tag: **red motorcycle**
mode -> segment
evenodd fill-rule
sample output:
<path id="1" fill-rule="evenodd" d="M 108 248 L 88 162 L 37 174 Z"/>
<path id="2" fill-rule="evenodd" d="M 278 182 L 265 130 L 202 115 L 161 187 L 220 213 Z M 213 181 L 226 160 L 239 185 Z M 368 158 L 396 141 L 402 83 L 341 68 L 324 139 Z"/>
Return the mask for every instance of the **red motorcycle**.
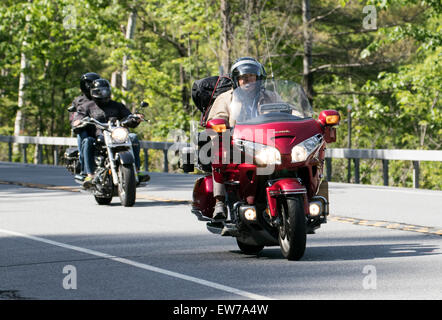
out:
<path id="1" fill-rule="evenodd" d="M 210 160 L 213 173 L 200 178 L 196 181 L 193 192 L 192 212 L 202 221 L 207 221 L 207 227 L 210 232 L 226 236 L 236 237 L 237 243 L 241 251 L 248 254 L 256 254 L 266 246 L 280 245 L 283 256 L 289 260 L 300 260 L 306 249 L 306 234 L 312 234 L 321 224 L 326 223 L 328 212 L 328 189 L 319 192 L 323 174 L 326 143 L 336 142 L 336 126 L 341 118 L 336 110 L 323 110 L 316 121 L 313 117 L 313 111 L 301 86 L 293 82 L 268 80 L 264 83 L 256 82 L 253 94 L 249 94 L 239 87 L 233 91 L 229 108 L 230 114 L 236 121 L 232 129 L 224 119 L 213 119 L 207 122 L 205 131 L 201 132 L 197 149 L 197 166 L 207 171 Z M 213 180 L 225 184 L 228 217 L 226 221 L 216 221 L 212 219 L 215 203 L 213 192 Z M 204 144 L 208 136 L 215 136 L 209 144 Z M 321 185 L 326 187 L 326 180 Z"/>

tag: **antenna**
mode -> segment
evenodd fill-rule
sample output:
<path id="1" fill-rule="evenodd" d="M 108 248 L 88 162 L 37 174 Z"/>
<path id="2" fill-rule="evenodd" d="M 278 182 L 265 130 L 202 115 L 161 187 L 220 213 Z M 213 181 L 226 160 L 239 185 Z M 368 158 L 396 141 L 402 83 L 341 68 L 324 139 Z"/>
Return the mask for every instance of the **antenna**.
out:
<path id="1" fill-rule="evenodd" d="M 264 25 L 264 28 L 266 44 L 267 53 L 270 65 L 271 73 L 271 77 L 273 81 L 274 77 L 272 65 L 271 59 L 269 51 L 268 40 L 267 35 L 266 28 Z"/>

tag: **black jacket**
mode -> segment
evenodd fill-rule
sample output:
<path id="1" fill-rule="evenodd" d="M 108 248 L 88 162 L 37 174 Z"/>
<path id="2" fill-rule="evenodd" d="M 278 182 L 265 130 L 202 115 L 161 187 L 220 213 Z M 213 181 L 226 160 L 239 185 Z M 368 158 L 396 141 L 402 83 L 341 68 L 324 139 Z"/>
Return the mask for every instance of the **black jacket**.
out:
<path id="1" fill-rule="evenodd" d="M 110 118 L 114 118 L 120 120 L 127 118 L 131 113 L 130 111 L 124 104 L 111 100 L 104 106 L 98 106 L 92 99 L 81 104 L 77 107 L 77 111 L 75 115 L 73 120 L 82 119 L 85 117 L 90 117 L 104 123 L 108 122 Z M 87 128 L 89 136 L 95 137 L 102 134 L 101 130 L 97 128 L 88 126 Z M 130 122 L 127 126 L 133 128 L 139 124 L 135 122 Z"/>
<path id="2" fill-rule="evenodd" d="M 83 94 L 81 95 L 76 97 L 71 104 L 71 105 L 75 107 L 75 110 L 78 110 L 79 107 L 84 104 L 92 100 L 90 100 L 90 99 Z M 73 122 L 76 117 L 76 111 L 69 113 L 69 120 L 71 125 L 71 127 Z"/>

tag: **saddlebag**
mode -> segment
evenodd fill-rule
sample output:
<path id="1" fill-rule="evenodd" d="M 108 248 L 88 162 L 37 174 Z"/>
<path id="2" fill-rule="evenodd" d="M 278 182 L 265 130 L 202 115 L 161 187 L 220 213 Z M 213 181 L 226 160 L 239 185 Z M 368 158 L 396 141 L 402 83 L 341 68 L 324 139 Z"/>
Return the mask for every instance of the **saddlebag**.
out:
<path id="1" fill-rule="evenodd" d="M 79 174 L 81 171 L 81 167 L 79 159 L 79 155 L 78 148 L 76 147 L 71 147 L 66 150 L 64 154 L 64 159 L 67 170 L 73 174 Z"/>
<path id="2" fill-rule="evenodd" d="M 232 89 L 232 81 L 229 77 L 225 76 L 212 76 L 197 80 L 193 83 L 192 90 L 192 99 L 197 108 L 201 111 L 200 125 L 205 126 L 211 107 L 216 98 L 221 94 L 231 89 Z"/>

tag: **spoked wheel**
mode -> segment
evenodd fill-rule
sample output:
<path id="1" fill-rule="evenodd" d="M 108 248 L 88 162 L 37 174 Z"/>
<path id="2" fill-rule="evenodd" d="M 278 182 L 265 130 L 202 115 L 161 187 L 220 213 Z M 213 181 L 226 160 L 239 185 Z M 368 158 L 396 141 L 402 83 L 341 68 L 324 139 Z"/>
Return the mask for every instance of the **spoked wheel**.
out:
<path id="1" fill-rule="evenodd" d="M 121 165 L 118 169 L 119 182 L 118 189 L 118 194 L 120 198 L 122 205 L 126 207 L 129 207 L 134 205 L 136 197 L 136 185 L 135 172 L 134 168 L 132 164 L 128 165 Z"/>
<path id="2" fill-rule="evenodd" d="M 265 247 L 261 245 L 253 245 L 247 244 L 241 241 L 237 238 L 236 238 L 238 246 L 243 253 L 248 254 L 257 254 Z"/>
<path id="3" fill-rule="evenodd" d="M 280 203 L 281 224 L 279 228 L 279 234 L 278 239 L 283 256 L 289 260 L 300 260 L 305 252 L 306 244 L 306 221 L 303 203 L 303 199 L 300 195 L 295 197 L 282 199 Z"/>

